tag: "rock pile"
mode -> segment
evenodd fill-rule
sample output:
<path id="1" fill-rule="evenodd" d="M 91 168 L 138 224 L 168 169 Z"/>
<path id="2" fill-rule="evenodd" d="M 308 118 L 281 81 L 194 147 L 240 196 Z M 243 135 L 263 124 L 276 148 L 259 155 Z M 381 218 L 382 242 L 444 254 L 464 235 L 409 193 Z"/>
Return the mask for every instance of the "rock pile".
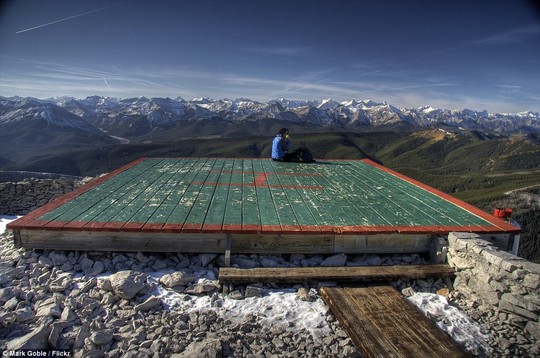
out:
<path id="1" fill-rule="evenodd" d="M 458 270 L 454 285 L 455 289 L 451 296 L 457 304 L 461 306 L 475 319 L 483 324 L 492 334 L 494 340 L 492 344 L 500 348 L 500 353 L 504 356 L 540 356 L 540 265 L 529 262 L 507 252 L 499 250 L 489 242 L 481 239 L 478 235 L 463 233 L 450 233 L 449 238 L 448 262 Z"/>
<path id="2" fill-rule="evenodd" d="M 80 181 L 69 178 L 49 179 L 40 179 L 30 178 L 17 182 L 0 182 L 0 213 L 4 215 L 24 215 L 44 205 L 58 197 L 72 191 L 90 180 L 90 178 L 84 179 Z"/>

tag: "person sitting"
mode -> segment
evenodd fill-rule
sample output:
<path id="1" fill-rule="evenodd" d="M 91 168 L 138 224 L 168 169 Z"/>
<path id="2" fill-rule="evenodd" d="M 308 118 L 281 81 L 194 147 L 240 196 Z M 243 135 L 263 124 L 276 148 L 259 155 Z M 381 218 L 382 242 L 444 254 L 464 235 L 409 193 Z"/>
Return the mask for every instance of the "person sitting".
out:
<path id="1" fill-rule="evenodd" d="M 291 142 L 289 138 L 289 130 L 286 128 L 281 128 L 279 132 L 273 140 L 272 145 L 272 160 L 277 161 L 290 161 L 292 156 L 288 153 L 291 147 Z"/>

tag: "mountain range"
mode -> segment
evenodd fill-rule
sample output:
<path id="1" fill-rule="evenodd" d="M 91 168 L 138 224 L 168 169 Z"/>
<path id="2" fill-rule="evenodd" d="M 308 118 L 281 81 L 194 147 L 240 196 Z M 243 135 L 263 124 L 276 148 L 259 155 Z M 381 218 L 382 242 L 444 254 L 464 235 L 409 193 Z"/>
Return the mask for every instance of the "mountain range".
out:
<path id="1" fill-rule="evenodd" d="M 528 133 L 540 131 L 540 112 L 490 113 L 486 111 L 440 109 L 429 106 L 414 108 L 400 108 L 384 102 L 378 103 L 370 100 L 337 102 L 331 99 L 319 101 L 294 101 L 281 98 L 264 103 L 246 99 L 221 99 L 197 98 L 192 100 L 143 97 L 124 99 L 96 96 L 80 99 L 67 97 L 39 100 L 34 98 L 0 97 L 0 128 L 44 125 L 107 135 L 111 137 L 122 137 L 132 140 L 141 140 L 158 137 L 160 130 L 165 137 L 173 131 L 175 136 L 192 136 L 202 131 L 202 135 L 244 135 L 243 131 L 235 131 L 237 125 L 266 121 L 314 128 L 353 131 L 363 131 L 396 127 L 414 129 L 425 127 L 436 127 L 454 130 L 474 130 L 490 133 Z"/>

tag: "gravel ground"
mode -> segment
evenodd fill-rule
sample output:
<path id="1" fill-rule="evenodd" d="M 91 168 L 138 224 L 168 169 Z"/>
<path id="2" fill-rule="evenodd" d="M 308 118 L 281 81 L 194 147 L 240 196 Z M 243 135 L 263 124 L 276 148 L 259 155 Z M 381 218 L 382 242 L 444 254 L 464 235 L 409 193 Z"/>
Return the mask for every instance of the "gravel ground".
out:
<path id="1" fill-rule="evenodd" d="M 311 282 L 300 285 L 282 286 L 257 284 L 231 287 L 229 295 L 224 297 L 216 278 L 224 259 L 222 255 L 203 254 L 199 255 L 49 251 L 14 249 L 11 235 L 5 234 L 0 237 L 0 349 L 56 348 L 72 350 L 77 357 L 169 357 L 356 357 L 360 355 L 348 336 L 325 305 L 317 291 L 322 286 L 336 283 Z M 480 356 L 538 356 L 538 342 L 533 342 L 516 327 L 498 326 L 495 318 L 504 313 L 487 311 L 482 307 L 465 301 L 457 292 L 450 292 L 449 299 L 452 307 L 468 314 L 474 324 L 478 324 L 487 344 L 468 345 L 472 354 Z M 373 265 L 398 265 L 427 263 L 420 255 L 335 255 L 331 256 L 315 255 L 232 255 L 232 265 L 243 268 L 256 267 Z M 390 283 L 407 296 L 420 292 L 443 292 L 446 287 L 444 280 L 410 280 Z M 444 315 L 427 314 L 441 325 L 452 325 Z"/>

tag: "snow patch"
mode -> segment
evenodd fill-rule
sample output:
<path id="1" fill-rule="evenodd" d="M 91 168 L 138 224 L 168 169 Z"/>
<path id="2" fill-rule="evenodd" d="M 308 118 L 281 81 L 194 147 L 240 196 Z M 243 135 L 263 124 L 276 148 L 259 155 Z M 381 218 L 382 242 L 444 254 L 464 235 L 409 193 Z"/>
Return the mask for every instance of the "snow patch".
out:
<path id="1" fill-rule="evenodd" d="M 437 326 L 451 336 L 457 342 L 466 348 L 469 352 L 489 352 L 490 348 L 487 342 L 488 337 L 477 323 L 457 308 L 449 304 L 445 297 L 431 293 L 416 293 L 407 299 L 420 309 L 427 317 L 436 322 Z"/>
<path id="2" fill-rule="evenodd" d="M 21 217 L 22 216 L 20 216 L 1 215 L 0 216 L 0 235 L 4 234 L 4 233 L 6 230 L 6 226 L 11 222 Z"/>

